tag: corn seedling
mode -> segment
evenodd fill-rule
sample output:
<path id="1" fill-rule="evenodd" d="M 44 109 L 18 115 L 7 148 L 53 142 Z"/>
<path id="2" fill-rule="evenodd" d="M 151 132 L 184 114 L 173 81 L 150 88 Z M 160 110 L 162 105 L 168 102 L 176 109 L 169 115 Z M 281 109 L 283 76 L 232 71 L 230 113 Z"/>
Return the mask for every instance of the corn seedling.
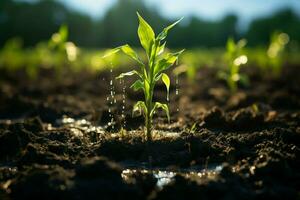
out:
<path id="1" fill-rule="evenodd" d="M 227 84 L 230 89 L 231 92 L 236 92 L 238 86 L 238 82 L 240 82 L 245 85 L 249 84 L 248 78 L 245 74 L 240 74 L 240 66 L 241 66 L 247 63 L 248 59 L 246 55 L 244 54 L 243 49 L 246 44 L 246 40 L 243 39 L 235 43 L 233 39 L 229 38 L 227 42 L 226 51 L 226 52 L 225 56 L 227 65 L 226 70 L 220 72 L 218 75 L 220 78 L 226 80 Z"/>
<path id="2" fill-rule="evenodd" d="M 166 87 L 167 91 L 167 99 L 169 99 L 169 94 L 170 80 L 168 75 L 163 72 L 172 67 L 177 60 L 179 56 L 184 50 L 180 51 L 176 53 L 164 53 L 165 46 L 166 44 L 165 40 L 170 29 L 174 27 L 178 23 L 182 20 L 181 19 L 177 21 L 169 26 L 163 29 L 161 33 L 156 36 L 153 30 L 149 24 L 137 13 L 139 21 L 138 34 L 141 45 L 144 49 L 146 53 L 147 57 L 147 64 L 143 63 L 137 53 L 127 44 L 116 48 L 112 50 L 107 54 L 104 57 L 117 53 L 119 51 L 121 51 L 130 57 L 137 62 L 139 66 L 139 70 L 133 70 L 126 73 L 123 73 L 118 76 L 117 79 L 127 76 L 137 75 L 138 79 L 130 86 L 136 91 L 143 90 L 144 96 L 144 101 L 139 101 L 135 104 L 133 108 L 133 112 L 140 111 L 138 112 L 143 113 L 145 119 L 146 135 L 146 140 L 151 140 L 152 120 L 155 110 L 160 108 L 164 110 L 169 120 L 170 120 L 169 110 L 168 105 L 158 102 L 153 102 L 153 98 L 154 88 L 156 84 L 159 80 L 162 80 Z"/>
<path id="3" fill-rule="evenodd" d="M 55 58 L 57 63 L 55 64 L 56 68 L 56 72 L 61 75 L 63 65 L 64 65 L 66 61 L 71 62 L 75 61 L 77 59 L 78 53 L 78 49 L 74 43 L 69 41 L 68 42 L 68 37 L 69 33 L 68 28 L 66 25 L 62 25 L 59 29 L 57 33 L 54 33 L 48 42 L 49 49 L 52 50 L 55 56 L 53 57 Z"/>
<path id="4" fill-rule="evenodd" d="M 286 33 L 274 32 L 271 37 L 271 41 L 267 52 L 267 55 L 269 59 L 269 66 L 271 69 L 273 73 L 273 75 L 277 76 L 281 73 L 283 62 L 283 56 L 285 48 L 289 41 L 289 37 Z"/>

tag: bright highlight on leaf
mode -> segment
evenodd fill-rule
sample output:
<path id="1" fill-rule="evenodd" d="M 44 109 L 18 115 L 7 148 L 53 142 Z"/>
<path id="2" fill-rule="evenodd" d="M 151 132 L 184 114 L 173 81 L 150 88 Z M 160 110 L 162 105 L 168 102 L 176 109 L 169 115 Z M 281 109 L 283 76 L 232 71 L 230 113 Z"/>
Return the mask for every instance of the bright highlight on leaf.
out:
<path id="1" fill-rule="evenodd" d="M 117 78 L 116 76 L 116 79 L 125 78 L 123 77 L 127 76 L 137 75 L 141 77 L 143 76 L 138 72 L 136 70 L 132 70 L 132 71 L 120 74 Z"/>
<path id="2" fill-rule="evenodd" d="M 165 85 L 167 89 L 167 100 L 169 100 L 169 92 L 170 84 L 170 80 L 168 75 L 164 73 L 162 73 L 162 80 Z"/>
<path id="3" fill-rule="evenodd" d="M 182 54 L 184 50 L 174 53 L 164 53 L 166 44 L 165 39 L 169 31 L 177 24 L 182 20 L 182 18 L 174 23 L 165 28 L 156 38 L 154 32 L 150 25 L 137 13 L 139 21 L 138 34 L 140 41 L 141 45 L 144 49 L 146 53 L 148 60 L 146 64 L 143 63 L 135 51 L 127 44 L 116 48 L 108 52 L 104 57 L 106 57 L 121 51 L 140 64 L 140 67 L 138 71 L 134 70 L 129 72 L 120 74 L 117 78 L 123 78 L 127 76 L 137 75 L 138 79 L 130 87 L 135 91 L 142 90 L 144 93 L 144 101 L 139 101 L 134 105 L 133 110 L 133 114 L 137 111 L 144 115 L 145 120 L 146 132 L 146 139 L 151 140 L 152 123 L 152 119 L 156 109 L 160 109 L 164 110 L 166 114 L 169 121 L 170 121 L 170 117 L 168 105 L 158 102 L 153 103 L 153 96 L 155 84 L 161 79 L 166 87 L 167 93 L 167 99 L 169 102 L 170 77 L 164 72 L 178 62 L 178 57 Z"/>

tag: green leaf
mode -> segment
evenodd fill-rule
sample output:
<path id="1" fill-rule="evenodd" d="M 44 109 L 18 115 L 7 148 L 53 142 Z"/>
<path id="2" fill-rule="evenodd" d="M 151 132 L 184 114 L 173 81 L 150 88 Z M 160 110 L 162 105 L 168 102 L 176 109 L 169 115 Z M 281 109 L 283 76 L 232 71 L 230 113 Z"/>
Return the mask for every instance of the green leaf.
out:
<path id="1" fill-rule="evenodd" d="M 159 81 L 162 76 L 162 74 L 160 73 L 155 76 L 155 80 L 156 82 Z"/>
<path id="2" fill-rule="evenodd" d="M 59 30 L 59 33 L 61 41 L 59 42 L 66 42 L 68 37 L 68 27 L 66 25 L 62 25 Z"/>
<path id="3" fill-rule="evenodd" d="M 157 56 L 161 55 L 164 51 L 166 43 L 165 41 L 161 46 L 160 45 L 157 52 Z"/>
<path id="4" fill-rule="evenodd" d="M 148 56 L 150 57 L 151 53 L 151 47 L 155 39 L 155 34 L 153 30 L 149 24 L 142 18 L 138 12 L 137 13 L 139 20 L 138 34 L 141 44 L 145 50 Z"/>
<path id="5" fill-rule="evenodd" d="M 166 87 L 167 91 L 167 99 L 169 102 L 169 92 L 170 84 L 170 80 L 168 75 L 164 73 L 162 73 L 162 80 Z"/>
<path id="6" fill-rule="evenodd" d="M 155 66 L 154 70 L 154 74 L 157 74 L 163 71 L 168 69 L 170 67 L 177 61 L 179 56 L 184 50 L 180 51 L 176 53 L 171 53 L 167 54 L 164 58 L 160 59 L 156 65 Z"/>
<path id="7" fill-rule="evenodd" d="M 117 48 L 112 49 L 105 52 L 105 53 L 102 57 L 103 59 L 111 56 L 114 54 L 115 54 L 120 51 L 121 47 L 117 47 Z"/>
<path id="8" fill-rule="evenodd" d="M 127 55 L 131 58 L 138 62 L 139 64 L 144 65 L 142 61 L 140 59 L 135 51 L 127 44 L 126 45 L 120 46 L 108 51 L 109 52 L 106 52 L 104 56 L 101 58 L 105 58 L 117 53 L 121 50 Z"/>
<path id="9" fill-rule="evenodd" d="M 142 75 L 138 72 L 135 70 L 130 71 L 125 73 L 121 73 L 117 78 L 116 76 L 116 79 L 125 78 L 123 77 L 127 76 L 137 75 L 142 78 Z"/>
<path id="10" fill-rule="evenodd" d="M 165 112 L 167 116 L 169 122 L 170 122 L 170 118 L 169 109 L 167 104 L 163 104 L 159 102 L 155 102 L 155 104 L 152 110 L 151 111 L 150 115 L 153 116 L 155 110 L 159 108 L 163 109 Z"/>
<path id="11" fill-rule="evenodd" d="M 142 61 L 140 59 L 135 51 L 127 44 L 125 45 L 124 45 L 120 47 L 123 52 L 130 57 L 142 65 L 144 65 Z"/>
<path id="12" fill-rule="evenodd" d="M 165 39 L 167 35 L 169 30 L 171 29 L 181 21 L 184 17 L 182 17 L 182 18 L 172 24 L 165 28 L 163 30 L 158 36 L 157 38 L 160 40 L 164 40 Z"/>
<path id="13" fill-rule="evenodd" d="M 139 101 L 133 106 L 132 115 L 138 111 L 139 111 L 140 115 L 143 110 L 145 115 L 147 114 L 147 108 L 144 102 L 143 101 Z"/>
<path id="14" fill-rule="evenodd" d="M 140 80 L 138 80 L 134 82 L 130 87 L 131 88 L 135 91 L 138 91 L 140 89 L 144 89 L 144 83 Z"/>
<path id="15" fill-rule="evenodd" d="M 236 45 L 233 39 L 233 38 L 230 37 L 227 41 L 226 47 L 227 51 L 231 53 L 235 51 L 236 47 Z"/>

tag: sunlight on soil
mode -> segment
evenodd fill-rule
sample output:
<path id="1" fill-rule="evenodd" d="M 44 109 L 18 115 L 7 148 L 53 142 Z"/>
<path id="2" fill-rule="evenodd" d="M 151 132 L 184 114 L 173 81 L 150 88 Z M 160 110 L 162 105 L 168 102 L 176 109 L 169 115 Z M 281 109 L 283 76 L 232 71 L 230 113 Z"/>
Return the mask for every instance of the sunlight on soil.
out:
<path id="1" fill-rule="evenodd" d="M 176 175 L 180 175 L 186 178 L 187 179 L 194 180 L 198 182 L 199 182 L 203 181 L 200 179 L 210 180 L 214 180 L 222 169 L 221 165 L 216 166 L 216 167 L 208 169 L 203 169 L 199 171 L 190 169 L 178 171 L 172 171 L 160 169 L 152 169 L 154 170 L 148 169 L 127 169 L 123 170 L 121 175 L 124 181 L 128 182 L 128 183 L 132 182 L 131 176 L 137 173 L 146 174 L 152 174 L 157 180 L 156 184 L 157 188 L 161 189 L 165 186 L 171 183 Z"/>

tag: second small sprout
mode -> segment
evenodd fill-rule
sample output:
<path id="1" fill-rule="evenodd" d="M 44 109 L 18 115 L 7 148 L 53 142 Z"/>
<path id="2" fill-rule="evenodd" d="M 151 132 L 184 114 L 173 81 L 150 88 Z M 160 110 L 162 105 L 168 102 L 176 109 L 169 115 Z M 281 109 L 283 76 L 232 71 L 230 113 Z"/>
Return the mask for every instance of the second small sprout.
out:
<path id="1" fill-rule="evenodd" d="M 229 38 L 227 42 L 226 48 L 226 52 L 225 57 L 227 65 L 225 70 L 220 72 L 218 75 L 220 78 L 226 80 L 227 84 L 230 89 L 231 92 L 236 92 L 238 87 L 238 82 L 240 82 L 246 85 L 250 82 L 249 81 L 247 76 L 243 74 L 240 74 L 240 67 L 248 62 L 248 58 L 244 53 L 244 48 L 246 44 L 247 43 L 245 39 L 243 39 L 235 43 L 233 39 Z"/>

